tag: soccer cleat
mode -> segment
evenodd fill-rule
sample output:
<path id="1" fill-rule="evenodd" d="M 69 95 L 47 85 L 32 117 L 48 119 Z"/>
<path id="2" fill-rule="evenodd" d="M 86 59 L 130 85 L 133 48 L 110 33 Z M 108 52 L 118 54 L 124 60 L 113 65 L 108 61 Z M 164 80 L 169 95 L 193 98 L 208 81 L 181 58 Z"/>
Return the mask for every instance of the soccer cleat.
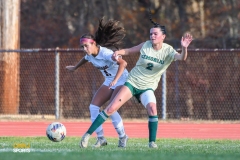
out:
<path id="1" fill-rule="evenodd" d="M 157 144 L 154 143 L 156 142 L 151 141 L 153 142 L 149 142 L 149 148 L 158 148 Z"/>
<path id="2" fill-rule="evenodd" d="M 107 144 L 107 140 L 103 137 L 97 137 L 97 141 L 94 146 L 93 144 L 93 147 L 97 147 L 96 148 L 103 146 L 106 146 Z"/>
<path id="3" fill-rule="evenodd" d="M 128 136 L 126 135 L 123 137 L 119 138 L 119 142 L 118 147 L 124 147 L 122 148 L 126 147 L 128 139 Z"/>
<path id="4" fill-rule="evenodd" d="M 91 134 L 85 133 L 81 139 L 80 144 L 79 143 L 80 148 L 86 148 L 88 146 L 88 142 L 90 137 L 90 135 Z"/>

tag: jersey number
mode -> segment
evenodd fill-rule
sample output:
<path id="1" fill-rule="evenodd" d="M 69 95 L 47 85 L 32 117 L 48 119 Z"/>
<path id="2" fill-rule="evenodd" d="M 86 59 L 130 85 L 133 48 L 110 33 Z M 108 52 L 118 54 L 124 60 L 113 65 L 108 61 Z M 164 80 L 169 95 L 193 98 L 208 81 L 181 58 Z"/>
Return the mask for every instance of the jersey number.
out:
<path id="1" fill-rule="evenodd" d="M 153 66 L 154 66 L 153 63 L 147 63 L 147 65 L 146 69 L 151 70 L 152 70 Z"/>
<path id="2" fill-rule="evenodd" d="M 106 76 L 111 76 L 110 72 L 109 74 L 104 68 L 104 74 L 105 72 Z"/>

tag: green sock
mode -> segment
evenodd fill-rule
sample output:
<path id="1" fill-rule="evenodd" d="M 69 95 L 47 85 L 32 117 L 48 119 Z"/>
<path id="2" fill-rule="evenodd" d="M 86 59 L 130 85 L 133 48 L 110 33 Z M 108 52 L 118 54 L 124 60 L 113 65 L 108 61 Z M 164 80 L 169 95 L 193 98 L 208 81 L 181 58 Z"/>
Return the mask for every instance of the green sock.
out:
<path id="1" fill-rule="evenodd" d="M 155 116 L 149 116 L 148 126 L 149 130 L 149 142 L 153 142 L 151 141 L 155 142 L 156 141 L 156 137 L 158 125 L 158 116 L 157 115 Z"/>
<path id="2" fill-rule="evenodd" d="M 91 125 L 87 132 L 87 133 L 91 135 L 96 129 L 106 121 L 109 116 L 103 111 L 101 112 L 100 112 L 96 119 L 94 121 Z"/>

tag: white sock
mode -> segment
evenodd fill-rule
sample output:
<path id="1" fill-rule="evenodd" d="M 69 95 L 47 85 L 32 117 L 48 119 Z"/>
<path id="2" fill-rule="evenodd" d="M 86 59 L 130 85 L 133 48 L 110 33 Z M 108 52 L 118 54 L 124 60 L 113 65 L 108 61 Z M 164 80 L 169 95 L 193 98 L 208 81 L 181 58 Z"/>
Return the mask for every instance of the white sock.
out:
<path id="1" fill-rule="evenodd" d="M 96 119 L 99 114 L 100 110 L 100 107 L 99 107 L 95 105 L 90 104 L 89 108 L 90 110 L 91 120 L 92 122 Z M 95 131 L 97 135 L 97 137 L 103 137 L 104 135 L 102 125 L 100 125 Z"/>
<path id="2" fill-rule="evenodd" d="M 115 112 L 114 114 L 109 117 L 112 119 L 112 123 L 114 126 L 120 138 L 124 137 L 125 135 L 125 133 L 122 119 L 118 112 Z"/>

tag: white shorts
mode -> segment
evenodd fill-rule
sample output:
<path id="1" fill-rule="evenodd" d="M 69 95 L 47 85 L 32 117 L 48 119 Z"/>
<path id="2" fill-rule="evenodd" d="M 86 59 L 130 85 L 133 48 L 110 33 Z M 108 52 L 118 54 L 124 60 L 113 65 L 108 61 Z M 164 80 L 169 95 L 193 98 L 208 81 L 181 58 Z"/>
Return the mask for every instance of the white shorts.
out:
<path id="1" fill-rule="evenodd" d="M 147 104 L 151 102 L 156 104 L 156 98 L 153 91 L 151 90 L 147 90 L 147 91 L 141 94 L 140 96 L 140 100 L 141 102 L 144 106 L 146 109 Z"/>
<path id="2" fill-rule="evenodd" d="M 126 82 L 128 75 L 129 74 L 125 74 L 123 73 L 122 75 L 114 86 L 111 87 L 111 89 L 114 89 L 119 86 L 124 85 L 125 81 Z M 106 78 L 103 84 L 103 85 L 108 86 L 109 86 L 109 84 L 114 80 L 111 78 L 112 79 L 108 78 L 110 79 Z"/>

